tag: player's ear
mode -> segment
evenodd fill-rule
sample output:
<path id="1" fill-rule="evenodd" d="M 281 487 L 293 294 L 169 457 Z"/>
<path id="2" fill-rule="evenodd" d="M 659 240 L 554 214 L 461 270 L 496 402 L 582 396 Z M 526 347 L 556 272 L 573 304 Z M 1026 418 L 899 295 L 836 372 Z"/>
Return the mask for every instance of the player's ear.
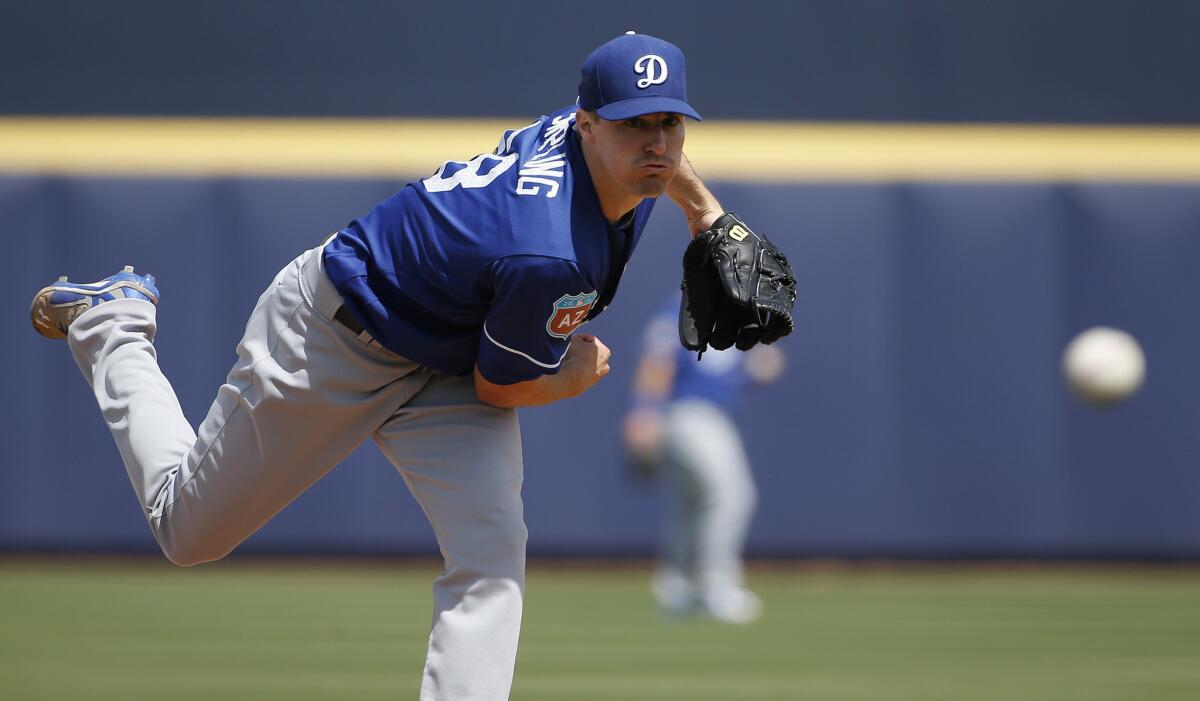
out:
<path id="1" fill-rule="evenodd" d="M 594 113 L 588 111 L 582 108 L 578 108 L 575 114 L 577 131 L 584 140 L 590 143 L 594 142 L 595 137 L 594 128 Z"/>

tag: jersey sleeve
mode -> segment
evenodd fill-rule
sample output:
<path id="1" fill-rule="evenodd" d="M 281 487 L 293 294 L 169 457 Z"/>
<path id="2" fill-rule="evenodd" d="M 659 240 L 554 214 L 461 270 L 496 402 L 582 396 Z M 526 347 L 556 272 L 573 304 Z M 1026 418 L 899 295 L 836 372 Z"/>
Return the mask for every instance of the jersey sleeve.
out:
<path id="1" fill-rule="evenodd" d="M 493 303 L 483 326 L 477 362 L 480 373 L 490 382 L 497 384 L 511 384 L 557 373 L 567 349 L 571 333 L 583 323 L 599 295 L 571 261 L 541 256 L 515 256 L 499 259 L 490 265 L 490 280 Z"/>

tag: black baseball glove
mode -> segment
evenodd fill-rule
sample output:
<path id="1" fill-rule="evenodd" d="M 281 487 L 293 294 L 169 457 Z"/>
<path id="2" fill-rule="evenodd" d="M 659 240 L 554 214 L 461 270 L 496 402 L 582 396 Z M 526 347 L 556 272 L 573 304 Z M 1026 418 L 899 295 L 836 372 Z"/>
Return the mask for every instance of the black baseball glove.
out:
<path id="1" fill-rule="evenodd" d="M 792 309 L 795 299 L 795 275 L 785 256 L 767 239 L 753 232 L 736 214 L 729 212 L 718 218 L 710 228 L 696 235 L 685 251 L 683 262 L 682 298 L 679 316 L 679 334 L 683 346 L 702 355 L 707 346 L 721 351 L 735 345 L 740 350 L 746 350 L 758 343 L 770 344 L 793 331 Z"/>

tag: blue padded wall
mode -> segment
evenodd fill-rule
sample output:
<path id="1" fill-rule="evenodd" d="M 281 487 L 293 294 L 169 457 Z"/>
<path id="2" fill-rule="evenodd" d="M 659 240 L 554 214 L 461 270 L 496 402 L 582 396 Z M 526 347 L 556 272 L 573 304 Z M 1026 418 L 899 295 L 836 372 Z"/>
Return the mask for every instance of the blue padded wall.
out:
<path id="1" fill-rule="evenodd" d="M 717 196 L 786 248 L 798 270 L 797 332 L 781 343 L 790 363 L 782 382 L 760 390 L 742 415 L 762 495 L 749 542 L 752 553 L 787 555 L 1029 555 L 1175 557 L 1200 555 L 1200 323 L 1200 185 L 887 183 L 757 185 L 715 182 Z M 10 371 L 3 376 L 0 548 L 141 550 L 155 548 L 89 392 L 63 343 L 39 338 L 27 325 L 27 304 L 33 293 L 60 273 L 95 280 L 129 262 L 161 279 L 159 358 L 192 422 L 200 421 L 234 358 L 233 349 L 255 298 L 280 266 L 403 184 L 392 180 L 40 177 L 0 176 L 0 221 L 6 222 L 10 266 L 1 284 Z M 521 411 L 527 458 L 526 501 L 533 553 L 644 553 L 652 550 L 659 527 L 659 493 L 633 479 L 623 463 L 618 439 L 642 322 L 672 288 L 686 234 L 681 216 L 666 202 L 657 210 L 611 310 L 589 327 L 614 349 L 613 374 L 585 396 L 554 406 Z M 431 532 L 400 478 L 369 444 L 247 542 L 242 551 L 435 552 Z M 1075 333 L 1096 323 L 1123 327 L 1141 339 L 1149 360 L 1148 384 L 1129 404 L 1103 413 L 1083 408 L 1066 395 L 1059 376 L 1060 351 Z"/>

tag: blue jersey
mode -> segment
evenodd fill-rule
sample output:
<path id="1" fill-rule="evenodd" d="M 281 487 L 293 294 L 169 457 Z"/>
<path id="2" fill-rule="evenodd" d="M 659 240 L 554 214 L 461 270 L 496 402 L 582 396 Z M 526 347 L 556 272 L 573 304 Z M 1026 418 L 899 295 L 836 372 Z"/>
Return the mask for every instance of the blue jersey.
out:
<path id="1" fill-rule="evenodd" d="M 364 326 L 384 347 L 432 369 L 455 374 L 468 374 L 477 364 L 483 377 L 496 384 L 510 384 L 557 372 L 573 331 L 607 307 L 656 201 L 646 198 L 616 227 L 604 217 L 574 129 L 575 107 L 568 107 L 520 129 L 505 132 L 496 151 L 465 161 L 447 161 L 432 175 L 407 186 L 335 235 L 323 252 L 327 274 Z"/>
<path id="2" fill-rule="evenodd" d="M 679 296 L 675 295 L 656 314 L 647 327 L 644 339 L 644 352 L 670 358 L 675 369 L 670 396 L 670 400 L 693 399 L 705 399 L 725 409 L 734 408 L 750 381 L 745 369 L 747 354 L 732 348 L 720 351 L 711 348 L 705 351 L 701 360 L 697 360 L 697 353 L 683 348 L 678 337 L 678 320 Z"/>

